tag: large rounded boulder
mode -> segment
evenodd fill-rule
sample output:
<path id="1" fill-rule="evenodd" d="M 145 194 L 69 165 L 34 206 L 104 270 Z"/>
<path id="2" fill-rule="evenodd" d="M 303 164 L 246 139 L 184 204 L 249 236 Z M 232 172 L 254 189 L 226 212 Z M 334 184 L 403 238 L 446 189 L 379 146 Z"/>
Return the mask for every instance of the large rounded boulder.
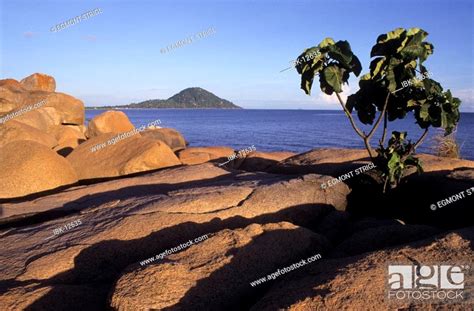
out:
<path id="1" fill-rule="evenodd" d="M 50 149 L 58 145 L 58 141 L 52 136 L 38 129 L 23 123 L 19 122 L 15 120 L 9 120 L 4 124 L 0 124 L 0 147 L 4 146 L 11 142 L 19 141 L 24 140 L 37 142 L 38 143 L 44 145 Z"/>
<path id="2" fill-rule="evenodd" d="M 85 120 L 85 109 L 84 105 L 82 101 L 72 96 L 62 93 L 52 93 L 48 94 L 44 94 L 46 102 L 44 107 L 52 107 L 56 109 L 60 116 L 61 120 L 61 124 L 78 125 L 83 125 Z M 38 100 L 42 100 L 39 97 Z"/>
<path id="3" fill-rule="evenodd" d="M 21 83 L 12 79 L 0 80 L 0 102 L 4 107 L 0 108 L 0 113 L 4 114 L 21 110 L 27 110 L 32 111 L 47 107 L 55 108 L 56 112 L 59 116 L 61 124 L 69 124 L 80 125 L 84 124 L 85 116 L 85 111 L 84 104 L 79 100 L 67 94 L 48 91 L 52 87 L 40 87 L 32 90 L 27 88 Z"/>
<path id="4" fill-rule="evenodd" d="M 170 128 L 156 128 L 152 129 L 148 129 L 140 134 L 144 137 L 162 141 L 168 145 L 173 151 L 177 151 L 186 148 L 186 142 L 184 138 L 181 133 L 174 129 Z"/>
<path id="5" fill-rule="evenodd" d="M 78 174 L 80 180 L 119 176 L 173 166 L 180 165 L 181 163 L 173 152 L 165 143 L 141 137 L 135 130 L 117 135 L 112 133 L 104 134 L 100 136 L 92 138 L 81 144 L 71 153 L 67 157 L 75 169 Z"/>
<path id="6" fill-rule="evenodd" d="M 130 131 L 134 129 L 134 125 L 131 123 L 126 114 L 120 111 L 107 111 L 94 117 L 88 124 L 86 135 L 89 138 L 100 136 L 100 135 L 110 133 L 118 133 Z"/>
<path id="7" fill-rule="evenodd" d="M 21 114 L 20 114 L 14 118 L 16 122 L 17 121 L 28 125 L 45 132 L 49 132 L 51 127 L 61 124 L 61 118 L 59 114 L 55 108 L 51 107 L 45 107 L 43 108 L 35 109 L 28 111 L 24 113 L 21 113 L 21 110 L 15 109 L 15 111 L 19 111 Z"/>
<path id="8" fill-rule="evenodd" d="M 24 140 L 22 141 L 14 141 L 4 146 L 0 147 L 0 179 L 2 182 L 0 189 L 0 199 L 20 197 L 27 195 L 57 188 L 59 187 L 73 184 L 77 182 L 77 176 L 74 170 L 68 161 L 47 147 L 37 142 Z"/>
<path id="9" fill-rule="evenodd" d="M 31 91 L 39 91 L 54 92 L 56 88 L 56 84 L 55 79 L 51 76 L 44 74 L 39 73 L 35 73 L 21 80 L 20 82 L 23 87 Z"/>
<path id="10" fill-rule="evenodd" d="M 51 134 L 58 140 L 58 145 L 53 149 L 62 155 L 66 156 L 72 152 L 74 148 L 75 148 L 80 144 L 86 140 L 86 138 L 83 133 L 79 126 L 71 125 L 58 125 L 51 129 Z"/>
<path id="11" fill-rule="evenodd" d="M 2 100 L 2 104 L 0 110 L 1 113 L 4 113 L 13 110 L 17 107 L 22 105 L 24 100 L 25 93 L 28 93 L 21 83 L 13 79 L 2 79 L 0 82 L 0 99 Z"/>

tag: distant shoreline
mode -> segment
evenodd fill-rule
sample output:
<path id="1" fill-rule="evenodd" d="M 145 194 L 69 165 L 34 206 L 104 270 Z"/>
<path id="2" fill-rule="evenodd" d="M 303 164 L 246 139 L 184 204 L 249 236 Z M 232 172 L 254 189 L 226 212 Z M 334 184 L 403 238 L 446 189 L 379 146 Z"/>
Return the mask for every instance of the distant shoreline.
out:
<path id="1" fill-rule="evenodd" d="M 214 109 L 225 110 L 241 110 L 246 108 L 226 108 L 212 107 L 206 108 L 208 107 L 196 108 L 181 108 L 177 107 L 173 108 L 161 108 L 157 107 L 149 108 L 141 108 L 121 107 L 112 106 L 108 107 L 89 107 L 85 106 L 85 110 L 102 110 L 113 109 L 134 110 L 158 110 L 169 109 L 190 110 L 210 110 Z"/>
<path id="2" fill-rule="evenodd" d="M 341 115 L 345 113 L 340 109 L 300 109 L 302 108 L 296 109 L 291 109 L 287 108 L 283 109 L 279 109 L 247 108 L 224 108 L 212 107 L 206 108 L 208 107 L 198 108 L 160 108 L 156 107 L 152 108 L 141 108 L 119 107 L 114 106 L 106 107 L 93 107 L 85 106 L 85 110 L 107 110 L 111 109 L 120 110 L 216 110 L 214 109 L 222 110 L 292 110 L 296 111 L 300 110 L 309 111 L 336 111 L 341 112 Z M 474 113 L 474 111 L 460 111 L 460 113 L 469 113 Z"/>
<path id="3" fill-rule="evenodd" d="M 95 110 L 102 109 L 135 109 L 139 108 L 144 109 L 215 109 L 243 109 L 227 100 L 223 99 L 208 91 L 199 87 L 192 87 L 183 90 L 180 92 L 167 99 L 151 99 L 136 103 L 132 103 L 124 105 L 114 105 L 110 107 L 99 106 L 90 108 Z"/>

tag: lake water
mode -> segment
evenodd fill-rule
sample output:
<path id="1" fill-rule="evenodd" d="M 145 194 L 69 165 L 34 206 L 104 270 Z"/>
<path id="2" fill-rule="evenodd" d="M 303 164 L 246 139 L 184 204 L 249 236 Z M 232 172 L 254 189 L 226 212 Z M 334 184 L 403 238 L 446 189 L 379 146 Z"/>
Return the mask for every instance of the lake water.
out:
<path id="1" fill-rule="evenodd" d="M 325 147 L 334 147 L 363 148 L 363 143 L 353 130 L 348 120 L 342 111 L 305 110 L 258 110 L 248 109 L 236 110 L 214 109 L 193 110 L 189 109 L 128 109 L 124 111 L 136 127 L 147 124 L 158 119 L 162 121 L 160 127 L 170 127 L 178 130 L 192 146 L 227 146 L 237 149 L 243 149 L 255 144 L 257 151 L 291 151 L 299 153 L 307 151 L 311 149 Z M 474 128 L 474 113 L 462 113 L 457 132 L 458 143 L 462 146 L 461 153 L 463 158 L 474 160 L 474 140 L 472 135 Z M 390 130 L 408 130 L 409 138 L 416 141 L 422 133 L 415 122 L 414 117 L 390 123 Z M 421 152 L 432 153 L 434 144 L 432 137 L 439 131 L 432 130 L 422 146 L 417 150 Z M 88 120 L 94 116 L 103 112 L 103 110 L 86 110 L 86 116 Z M 381 125 L 379 131 L 372 141 L 374 148 L 381 132 Z"/>

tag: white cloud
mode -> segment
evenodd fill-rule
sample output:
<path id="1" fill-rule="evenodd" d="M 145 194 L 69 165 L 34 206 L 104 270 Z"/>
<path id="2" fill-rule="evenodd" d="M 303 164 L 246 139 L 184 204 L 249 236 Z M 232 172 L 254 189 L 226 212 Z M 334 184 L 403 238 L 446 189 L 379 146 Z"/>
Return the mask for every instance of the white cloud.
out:
<path id="1" fill-rule="evenodd" d="M 453 90 L 452 93 L 454 97 L 458 97 L 459 98 L 464 102 L 470 102 L 470 103 L 474 102 L 474 89 L 462 89 L 460 90 Z"/>
<path id="2" fill-rule="evenodd" d="M 474 89 L 460 89 L 458 90 L 450 90 L 453 95 L 453 96 L 459 98 L 462 102 L 460 108 L 461 111 L 472 112 L 474 111 Z"/>
<path id="3" fill-rule="evenodd" d="M 315 100 L 319 103 L 322 103 L 328 105 L 326 106 L 331 106 L 331 108 L 339 108 L 340 104 L 337 97 L 334 93 L 332 95 L 328 95 L 321 91 L 319 88 L 319 85 L 313 85 L 313 89 L 315 86 L 319 89 L 313 91 L 318 91 L 318 95 Z M 351 95 L 351 88 L 348 84 L 344 84 L 342 87 L 342 93 L 340 93 L 340 95 L 344 103 L 346 102 L 348 96 Z"/>

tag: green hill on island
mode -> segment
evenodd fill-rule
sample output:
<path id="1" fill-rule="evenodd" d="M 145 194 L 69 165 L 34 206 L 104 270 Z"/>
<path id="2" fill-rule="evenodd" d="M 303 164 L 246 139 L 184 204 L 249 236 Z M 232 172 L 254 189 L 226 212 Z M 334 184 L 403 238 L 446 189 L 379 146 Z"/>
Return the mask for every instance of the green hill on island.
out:
<path id="1" fill-rule="evenodd" d="M 227 100 L 223 99 L 208 91 L 198 87 L 193 87 L 185 89 L 171 97 L 167 99 L 154 99 L 136 103 L 132 103 L 128 105 L 101 107 L 93 107 L 97 109 L 104 108 L 179 108 L 190 109 L 211 108 L 234 109 L 243 109 Z"/>

